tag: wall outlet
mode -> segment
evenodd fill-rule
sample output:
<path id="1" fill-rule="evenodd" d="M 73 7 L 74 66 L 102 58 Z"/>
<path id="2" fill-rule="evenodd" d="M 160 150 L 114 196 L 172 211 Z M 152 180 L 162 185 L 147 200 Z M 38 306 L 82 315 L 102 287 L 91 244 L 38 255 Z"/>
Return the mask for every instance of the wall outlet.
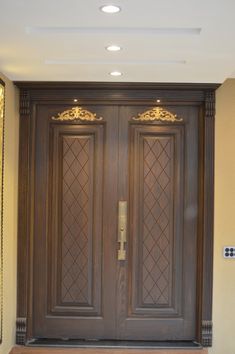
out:
<path id="1" fill-rule="evenodd" d="M 233 257 L 235 260 L 235 246 L 225 246 L 223 249 L 223 254 L 224 258 L 228 258 L 232 259 Z"/>

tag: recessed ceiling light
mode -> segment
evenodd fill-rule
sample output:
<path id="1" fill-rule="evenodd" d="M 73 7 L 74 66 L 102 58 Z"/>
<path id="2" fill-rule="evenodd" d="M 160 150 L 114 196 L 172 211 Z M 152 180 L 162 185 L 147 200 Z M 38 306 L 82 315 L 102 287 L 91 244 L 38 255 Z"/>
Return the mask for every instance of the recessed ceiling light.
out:
<path id="1" fill-rule="evenodd" d="M 157 103 L 160 103 L 162 101 L 159 99 L 157 99 Z"/>
<path id="2" fill-rule="evenodd" d="M 117 71 L 110 72 L 110 75 L 113 76 L 121 76 L 122 74 L 122 73 L 118 71 Z"/>
<path id="3" fill-rule="evenodd" d="M 102 12 L 104 12 L 110 14 L 117 13 L 121 11 L 121 8 L 119 6 L 111 5 L 105 5 L 100 8 Z"/>
<path id="4" fill-rule="evenodd" d="M 109 51 L 120 51 L 121 49 L 121 47 L 117 45 L 109 45 L 111 46 L 107 46 L 106 49 Z"/>
<path id="5" fill-rule="evenodd" d="M 77 102 L 79 100 L 75 99 L 74 98 L 74 102 Z"/>

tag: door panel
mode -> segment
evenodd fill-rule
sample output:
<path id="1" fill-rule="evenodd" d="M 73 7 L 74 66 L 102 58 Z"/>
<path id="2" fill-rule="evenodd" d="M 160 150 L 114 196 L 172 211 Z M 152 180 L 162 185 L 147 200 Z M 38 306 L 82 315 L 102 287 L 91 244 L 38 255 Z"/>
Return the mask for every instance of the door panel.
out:
<path id="1" fill-rule="evenodd" d="M 104 118 L 101 122 L 88 122 L 53 121 L 51 117 L 56 115 L 58 108 L 44 107 L 38 107 L 36 126 L 35 183 L 35 199 L 38 203 L 35 207 L 34 224 L 35 245 L 34 268 L 34 305 L 33 309 L 34 331 L 36 337 L 59 338 L 115 338 L 115 305 L 116 301 L 115 286 L 115 277 L 116 265 L 112 262 L 115 258 L 116 232 L 117 225 L 116 216 L 117 190 L 112 186 L 117 186 L 117 157 L 118 151 L 113 146 L 113 141 L 117 141 L 118 121 L 115 116 L 118 112 L 115 107 L 93 107 L 89 108 Z M 114 202 L 111 206 L 109 197 Z"/>
<path id="2" fill-rule="evenodd" d="M 51 313 L 55 314 L 68 313 L 75 316 L 88 314 L 101 316 L 101 265 L 102 243 L 102 193 L 104 164 L 103 163 L 104 129 L 103 125 L 72 126 L 55 124 L 51 126 L 52 158 L 53 167 L 50 184 L 52 188 L 51 203 L 51 216 L 48 220 L 52 220 L 51 231 L 49 235 L 49 242 L 52 247 L 50 251 L 53 266 L 49 283 L 54 285 L 51 290 L 52 294 L 52 302 Z M 54 217 L 54 213 L 58 213 L 58 217 Z M 57 205 L 57 210 L 53 207 Z"/>
<path id="3" fill-rule="evenodd" d="M 122 181 L 126 178 L 126 185 L 124 199 L 128 200 L 129 210 L 129 217 L 128 258 L 125 265 L 119 264 L 118 289 L 118 302 L 120 309 L 118 315 L 118 324 L 119 338 L 137 340 L 193 340 L 196 335 L 195 323 L 196 313 L 196 262 L 198 190 L 198 140 L 197 108 L 186 107 L 182 108 L 172 107 L 173 111 L 183 118 L 182 122 L 171 123 L 153 122 L 137 122 L 131 119 L 139 113 L 145 111 L 147 107 L 122 107 L 120 112 L 121 128 L 125 131 L 129 130 L 129 140 L 126 158 L 129 162 L 129 175 L 119 175 Z"/>
<path id="4" fill-rule="evenodd" d="M 184 140 L 183 127 L 131 125 L 131 145 L 133 149 L 130 153 L 131 166 L 130 175 L 131 195 L 130 193 L 131 222 L 133 226 L 130 238 L 130 244 L 132 264 L 131 273 L 131 289 L 132 287 L 130 316 L 136 314 L 154 317 L 174 315 L 179 316 L 181 312 L 180 294 L 182 285 L 182 244 L 183 232 L 182 228 L 183 206 L 183 159 L 183 146 Z"/>

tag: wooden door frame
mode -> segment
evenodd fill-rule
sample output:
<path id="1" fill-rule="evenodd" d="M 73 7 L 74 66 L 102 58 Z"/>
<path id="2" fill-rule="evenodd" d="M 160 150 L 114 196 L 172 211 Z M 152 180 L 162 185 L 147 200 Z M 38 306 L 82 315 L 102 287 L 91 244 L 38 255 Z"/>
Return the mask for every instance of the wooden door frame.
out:
<path id="1" fill-rule="evenodd" d="M 197 253 L 198 251 L 197 275 L 197 342 L 205 347 L 212 346 L 212 275 L 213 262 L 214 174 L 214 129 L 215 107 L 215 90 L 220 86 L 216 84 L 135 83 L 66 82 L 14 82 L 20 90 L 20 134 L 19 157 L 18 238 L 18 273 L 17 288 L 18 292 L 17 301 L 16 344 L 25 344 L 32 336 L 32 283 L 33 265 L 32 261 L 34 248 L 32 240 L 33 220 L 32 206 L 34 202 L 34 188 L 33 184 L 34 178 L 34 160 L 33 152 L 35 127 L 34 123 L 38 104 L 47 104 L 52 103 L 75 106 L 74 99 L 78 99 L 79 105 L 92 104 L 109 104 L 162 106 L 181 105 L 192 105 L 199 106 L 199 216 Z M 157 103 L 158 98 L 161 102 Z"/>

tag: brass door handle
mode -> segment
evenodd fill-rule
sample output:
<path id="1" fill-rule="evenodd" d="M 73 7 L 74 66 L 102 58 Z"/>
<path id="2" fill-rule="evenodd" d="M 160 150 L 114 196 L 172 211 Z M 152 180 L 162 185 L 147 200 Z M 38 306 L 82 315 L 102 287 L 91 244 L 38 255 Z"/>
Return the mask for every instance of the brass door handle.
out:
<path id="1" fill-rule="evenodd" d="M 125 245 L 127 240 L 126 237 L 127 217 L 127 202 L 125 201 L 119 201 L 118 212 L 118 243 L 120 243 L 120 246 L 118 252 L 118 260 L 125 260 L 126 258 L 126 252 Z"/>

